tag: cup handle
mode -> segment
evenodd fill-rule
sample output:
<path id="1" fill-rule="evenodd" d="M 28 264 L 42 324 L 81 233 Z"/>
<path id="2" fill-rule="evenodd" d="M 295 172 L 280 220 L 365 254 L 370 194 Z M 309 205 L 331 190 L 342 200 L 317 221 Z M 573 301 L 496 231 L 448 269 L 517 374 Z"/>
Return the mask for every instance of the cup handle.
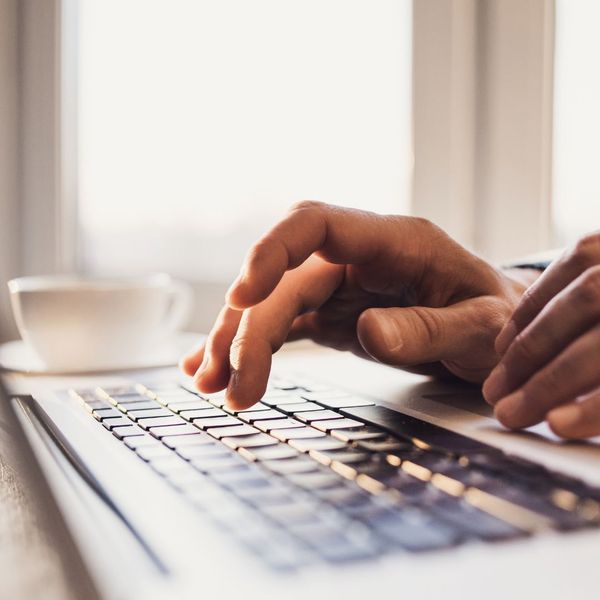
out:
<path id="1" fill-rule="evenodd" d="M 170 288 L 167 293 L 170 295 L 171 303 L 165 315 L 162 327 L 165 336 L 173 333 L 179 329 L 186 321 L 190 314 L 193 300 L 193 292 L 190 285 L 182 281 L 173 281 Z"/>

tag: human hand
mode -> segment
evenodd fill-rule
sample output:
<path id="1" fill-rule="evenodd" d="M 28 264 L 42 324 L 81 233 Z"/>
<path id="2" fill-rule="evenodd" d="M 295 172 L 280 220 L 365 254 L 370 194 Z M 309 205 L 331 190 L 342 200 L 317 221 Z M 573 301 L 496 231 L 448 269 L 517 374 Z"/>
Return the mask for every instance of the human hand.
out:
<path id="1" fill-rule="evenodd" d="M 429 373 L 449 372 L 470 382 L 482 382 L 499 359 L 493 346 L 496 336 L 513 311 L 527 285 L 507 275 L 467 251 L 436 226 L 423 219 L 400 216 L 385 216 L 313 202 L 301 202 L 248 252 L 242 272 L 227 293 L 227 301 L 205 343 L 180 361 L 183 372 L 194 376 L 198 389 L 208 394 L 227 387 L 227 400 L 232 407 L 242 409 L 258 401 L 266 389 L 272 354 L 287 340 L 308 338 L 325 345 L 403 368 Z"/>
<path id="2" fill-rule="evenodd" d="M 600 231 L 585 237 L 550 266 L 531 288 L 526 291 L 519 306 L 498 337 L 495 348 L 503 357 L 483 386 L 485 399 L 494 406 L 497 418 L 509 428 L 523 428 L 547 420 L 552 430 L 561 437 L 576 439 L 600 435 Z"/>

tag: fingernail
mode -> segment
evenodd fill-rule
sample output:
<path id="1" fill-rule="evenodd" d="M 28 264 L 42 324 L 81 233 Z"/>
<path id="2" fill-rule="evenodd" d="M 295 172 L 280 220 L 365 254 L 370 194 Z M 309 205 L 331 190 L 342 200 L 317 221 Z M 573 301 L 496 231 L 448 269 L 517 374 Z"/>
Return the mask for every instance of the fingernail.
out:
<path id="1" fill-rule="evenodd" d="M 517 334 L 518 330 L 516 324 L 512 321 L 508 321 L 497 337 L 495 343 L 495 349 L 498 354 L 503 355 L 506 351 Z"/>
<path id="2" fill-rule="evenodd" d="M 548 416 L 551 420 L 554 427 L 561 430 L 568 430 L 573 428 L 579 424 L 582 418 L 582 412 L 579 406 L 575 404 L 575 405 L 564 406 L 555 409 L 550 412 Z"/>
<path id="3" fill-rule="evenodd" d="M 400 333 L 396 320 L 387 313 L 386 310 L 378 310 L 376 309 L 371 311 L 372 316 L 373 316 L 383 338 L 385 346 L 390 350 L 397 350 L 401 348 L 404 342 Z"/>
<path id="4" fill-rule="evenodd" d="M 200 380 L 205 372 L 209 361 L 208 354 L 209 353 L 205 353 L 203 360 L 201 364 L 194 375 L 193 379 L 196 381 Z"/>
<path id="5" fill-rule="evenodd" d="M 486 401 L 490 404 L 493 405 L 504 396 L 508 393 L 506 369 L 503 364 L 498 364 L 484 383 L 482 388 L 482 392 Z"/>
<path id="6" fill-rule="evenodd" d="M 506 426 L 512 428 L 519 428 L 527 426 L 531 420 L 527 418 L 525 411 L 525 395 L 521 390 L 504 398 L 496 406 L 494 411 L 496 418 Z"/>

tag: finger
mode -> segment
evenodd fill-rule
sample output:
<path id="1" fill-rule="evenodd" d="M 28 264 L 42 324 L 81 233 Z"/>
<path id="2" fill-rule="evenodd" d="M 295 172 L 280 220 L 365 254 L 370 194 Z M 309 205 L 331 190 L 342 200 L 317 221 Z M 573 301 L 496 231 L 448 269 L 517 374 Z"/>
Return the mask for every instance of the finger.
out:
<path id="1" fill-rule="evenodd" d="M 600 386 L 600 372 L 595 359 L 600 342 L 600 326 L 596 326 L 573 342 L 554 359 L 535 374 L 521 388 L 500 400 L 496 405 L 495 410 L 496 417 L 507 427 L 515 429 L 531 426 L 542 421 L 550 410 L 560 405 L 570 402 L 574 399 Z"/>
<path id="2" fill-rule="evenodd" d="M 496 349 L 499 354 L 503 354 L 517 335 L 526 327 L 552 298 L 586 270 L 600 263 L 600 232 L 585 237 L 574 247 L 549 266 L 539 279 L 528 288 L 513 315 L 499 335 L 496 341 Z"/>
<path id="3" fill-rule="evenodd" d="M 231 345 L 229 360 L 231 367 L 231 375 L 226 395 L 228 403 L 234 408 L 240 409 L 249 407 L 261 398 L 266 388 L 270 370 L 272 353 L 279 349 L 286 339 L 295 318 L 301 313 L 317 309 L 333 292 L 343 279 L 344 267 L 330 264 L 314 257 L 295 271 L 288 273 L 270 296 L 255 307 L 245 310 L 236 335 Z"/>
<path id="4" fill-rule="evenodd" d="M 549 424 L 554 433 L 566 439 L 583 439 L 598 436 L 600 436 L 600 390 L 597 390 L 578 401 L 568 404 L 552 410 L 548 413 L 547 418 Z"/>
<path id="5" fill-rule="evenodd" d="M 285 272 L 302 264 L 314 252 L 331 263 L 365 265 L 383 253 L 395 259 L 396 269 L 400 266 L 407 271 L 419 269 L 431 249 L 431 235 L 429 248 L 419 248 L 420 230 L 427 226 L 425 221 L 409 217 L 387 217 L 372 213 L 312 202 L 304 202 L 296 206 L 285 219 L 278 224 L 250 250 L 240 276 L 232 285 L 227 295 L 227 303 L 234 308 L 245 308 L 254 305 L 263 300 L 273 291 Z M 450 252 L 449 262 L 457 258 Z M 420 260 L 399 260 L 412 257 Z"/>
<path id="6" fill-rule="evenodd" d="M 199 391 L 206 393 L 213 393 L 226 387 L 230 376 L 229 361 L 229 351 L 231 343 L 236 333 L 243 313 L 224 306 L 221 310 L 207 339 L 202 362 L 194 375 L 194 381 Z"/>
<path id="7" fill-rule="evenodd" d="M 493 404 L 514 390 L 557 355 L 571 342 L 582 334 L 592 325 L 600 321 L 600 266 L 586 271 L 548 302 L 536 318 L 513 340 L 505 354 L 483 386 L 483 393 L 488 403 Z"/>
<path id="8" fill-rule="evenodd" d="M 201 340 L 203 341 L 197 344 L 186 354 L 179 360 L 179 369 L 189 376 L 193 376 L 198 369 L 203 359 L 206 340 Z"/>
<path id="9" fill-rule="evenodd" d="M 398 366 L 405 366 L 442 361 L 460 376 L 472 381 L 481 381 L 494 363 L 496 356 L 490 340 L 490 327 L 498 330 L 503 322 L 502 309 L 497 302 L 488 297 L 480 297 L 442 308 L 411 307 L 405 308 L 367 309 L 359 318 L 357 329 L 359 340 L 366 352 L 378 361 Z M 461 366 L 464 356 L 470 356 L 469 368 Z"/>

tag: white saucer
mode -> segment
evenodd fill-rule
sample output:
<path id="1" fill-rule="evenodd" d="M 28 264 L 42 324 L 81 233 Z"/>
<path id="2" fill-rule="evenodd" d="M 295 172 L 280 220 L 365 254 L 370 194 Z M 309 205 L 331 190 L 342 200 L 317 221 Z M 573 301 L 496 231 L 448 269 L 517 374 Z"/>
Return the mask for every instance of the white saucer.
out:
<path id="1" fill-rule="evenodd" d="M 109 365 L 101 371 L 130 370 L 173 366 L 177 364 L 180 358 L 193 347 L 201 343 L 205 336 L 201 334 L 186 332 L 180 332 L 151 352 L 145 355 L 137 357 L 126 364 Z M 0 369 L 33 374 L 55 375 L 67 373 L 49 369 L 22 340 L 14 340 L 0 345 Z M 78 369 L 75 364 L 73 368 L 69 370 L 69 374 L 82 373 L 90 373 L 89 369 Z"/>

